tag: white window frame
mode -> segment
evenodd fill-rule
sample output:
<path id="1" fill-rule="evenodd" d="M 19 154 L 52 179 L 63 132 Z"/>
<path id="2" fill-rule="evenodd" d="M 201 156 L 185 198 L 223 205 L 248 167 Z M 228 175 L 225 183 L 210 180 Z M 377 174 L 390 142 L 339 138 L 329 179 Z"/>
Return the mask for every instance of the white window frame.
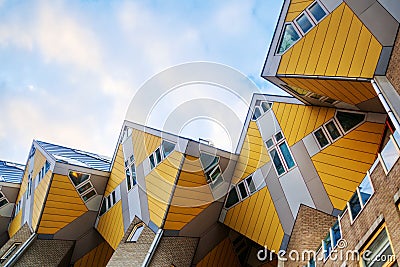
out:
<path id="1" fill-rule="evenodd" d="M 302 12 L 293 20 L 293 22 L 294 24 L 302 34 L 302 36 L 304 36 L 313 29 L 316 25 L 316 24 L 313 18 L 311 18 L 311 16 L 306 10 Z M 298 22 L 296 21 L 303 15 L 305 15 L 310 22 L 312 26 L 311 27 L 307 32 L 303 32 L 303 31 L 300 26 Z"/>
<path id="2" fill-rule="evenodd" d="M 335 113 L 334 118 L 336 121 L 338 126 L 344 135 L 345 135 L 352 131 L 358 127 L 365 122 L 366 122 L 367 116 L 368 115 L 364 112 L 353 111 L 345 110 L 336 110 Z M 344 131 L 344 130 L 341 125 L 338 119 L 337 118 L 337 112 L 343 112 L 347 113 L 360 114 L 364 115 L 364 120 L 359 123 L 347 131 Z"/>
<path id="3" fill-rule="evenodd" d="M 130 175 L 129 178 L 127 176 L 126 179 L 129 179 L 130 185 L 131 183 L 131 188 L 128 188 L 128 182 L 126 183 L 128 191 L 128 192 L 132 190 L 137 184 L 137 181 L 136 176 L 137 178 L 136 166 L 135 161 L 133 161 L 126 167 L 125 168 L 125 174 L 128 171 Z M 135 182 L 132 181 L 134 181 L 133 176 L 132 168 L 134 169 L 135 173 Z"/>
<path id="4" fill-rule="evenodd" d="M 250 192 L 249 188 L 248 188 L 246 183 L 247 183 L 245 179 L 241 180 L 238 184 L 237 182 L 236 188 L 237 186 L 237 192 L 239 192 L 239 196 L 241 202 L 242 201 L 247 198 L 251 195 Z M 242 196 L 239 186 L 240 184 L 244 184 L 243 185 L 245 189 L 245 191 L 247 195 L 248 196 L 244 197 Z"/>
<path id="5" fill-rule="evenodd" d="M 251 118 L 252 121 L 256 121 L 262 117 L 263 115 L 267 113 L 272 109 L 273 103 L 272 103 L 268 101 L 262 100 L 261 99 L 259 104 L 254 106 L 254 108 Z M 266 103 L 271 106 L 270 107 L 267 111 L 264 111 L 263 107 L 262 109 L 262 104 L 264 103 Z M 260 112 L 260 116 L 255 119 L 253 118 L 256 110 L 256 108 L 258 108 Z"/>
<path id="6" fill-rule="evenodd" d="M 344 132 L 343 131 L 339 126 L 338 124 L 339 124 L 335 119 L 334 117 L 323 124 L 324 129 L 328 136 L 327 136 L 330 141 L 330 143 L 334 143 L 335 142 L 344 136 Z M 333 122 L 336 127 L 337 128 L 340 135 L 339 137 L 334 140 L 333 139 L 330 134 L 328 130 L 326 125 L 331 122 Z"/>
<path id="7" fill-rule="evenodd" d="M 280 177 L 284 175 L 293 169 L 296 168 L 297 164 L 294 158 L 290 148 L 284 135 L 282 131 L 278 131 L 270 138 L 265 141 L 265 144 L 267 148 L 269 156 L 270 156 L 271 162 L 274 167 L 276 174 Z M 279 174 L 277 170 L 273 161 L 273 159 L 270 153 L 272 149 L 275 149 L 283 165 L 285 171 L 281 174 Z M 280 148 L 279 145 L 283 144 L 281 143 L 286 143 L 290 155 L 294 163 L 294 165 L 290 168 L 288 168 L 286 161 Z M 266 143 L 270 140 L 271 138 L 274 144 L 270 148 L 268 148 Z M 276 135 L 278 134 L 280 133 L 282 134 L 282 138 L 278 141 L 276 139 Z"/>
<path id="8" fill-rule="evenodd" d="M 22 243 L 20 242 L 14 242 L 6 252 L 2 255 L 0 259 L 2 262 L 2 264 L 6 262 L 12 254 L 14 252 L 18 249 L 18 247 L 22 245 Z"/>
<path id="9" fill-rule="evenodd" d="M 172 152 L 171 152 L 167 155 L 166 156 L 163 147 L 163 141 L 165 141 L 175 145 L 174 150 L 176 146 L 176 143 L 166 140 L 162 140 L 160 146 L 155 149 L 148 157 L 150 169 L 151 170 L 155 169 L 159 164 L 165 160 Z M 159 149 L 160 157 L 160 161 L 158 162 L 156 154 L 157 149 L 158 151 Z M 151 162 L 150 157 L 153 156 L 154 163 L 154 167 L 151 166 Z"/>
<path id="10" fill-rule="evenodd" d="M 285 22 L 282 28 L 281 33 L 278 44 L 276 50 L 276 55 L 282 55 L 286 52 L 299 41 L 301 40 L 304 35 L 302 33 L 297 27 L 294 23 L 295 22 Z M 279 50 L 283 36 L 284 36 L 285 30 L 284 30 L 288 24 L 291 24 L 295 30 L 298 34 L 300 38 L 291 44 L 286 50 L 281 53 L 279 53 Z"/>
<path id="11" fill-rule="evenodd" d="M 70 169 L 69 171 L 68 169 L 68 177 L 71 181 L 72 184 L 75 188 L 77 192 L 80 196 L 82 200 L 85 204 L 86 203 L 98 195 L 96 190 L 92 183 L 91 182 L 91 174 L 78 171 Z M 69 174 L 71 173 L 69 172 L 74 172 L 90 176 L 88 178 L 88 179 L 75 186 L 75 184 L 72 180 Z M 94 190 L 95 194 L 86 200 L 85 201 L 83 197 L 90 191 L 93 190 Z M 81 193 L 77 190 L 87 184 L 88 182 L 91 186 L 83 192 Z"/>
<path id="12" fill-rule="evenodd" d="M 312 17 L 313 22 L 317 25 L 319 23 L 326 17 L 330 14 L 329 12 L 323 4 L 319 1 L 315 1 L 313 2 L 308 6 L 307 7 L 305 10 L 308 14 L 311 19 Z M 326 13 L 324 17 L 322 17 L 318 22 L 316 19 L 313 15 L 310 10 L 311 6 L 313 6 L 316 2 L 325 12 Z"/>
<path id="13" fill-rule="evenodd" d="M 320 150 L 321 150 L 327 147 L 331 144 L 332 144 L 332 142 L 330 138 L 328 137 L 329 133 L 327 133 L 325 128 L 322 126 L 319 127 L 312 132 L 312 135 Z M 328 141 L 328 144 L 322 147 L 314 133 L 318 131 L 319 130 L 321 129 L 323 133 Z"/>
<path id="14" fill-rule="evenodd" d="M 362 212 L 364 208 L 369 202 L 372 197 L 375 193 L 375 191 L 371 178 L 370 172 L 368 170 L 366 176 L 366 178 L 367 176 L 372 189 L 372 193 L 368 200 L 367 200 L 365 204 L 363 202 L 361 196 L 360 190 L 358 185 L 355 192 L 357 192 L 358 199 L 360 203 L 361 208 L 358 214 L 353 218 L 349 201 L 346 203 L 347 209 L 348 210 L 351 224 L 352 225 L 360 215 Z"/>

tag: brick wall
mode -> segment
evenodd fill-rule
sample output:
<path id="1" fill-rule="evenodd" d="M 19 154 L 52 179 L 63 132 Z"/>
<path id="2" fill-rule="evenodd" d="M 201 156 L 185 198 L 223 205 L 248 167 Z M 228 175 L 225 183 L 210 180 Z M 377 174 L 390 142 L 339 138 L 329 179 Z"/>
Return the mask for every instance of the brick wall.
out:
<path id="1" fill-rule="evenodd" d="M 386 76 L 391 83 L 399 94 L 400 94 L 400 47 L 400 33 L 399 35 L 400 30 L 399 30 L 395 44 L 395 45 L 393 49 L 388 68 Z"/>
<path id="2" fill-rule="evenodd" d="M 398 208 L 394 202 L 394 196 L 400 187 L 400 162 L 399 160 L 387 176 L 386 176 L 380 163 L 371 175 L 371 178 L 375 192 L 365 207 L 356 219 L 352 225 L 351 224 L 348 211 L 346 212 L 341 220 L 342 236 L 347 242 L 347 246 L 343 251 L 351 250 L 355 248 L 362 238 L 366 236 L 371 227 L 380 215 L 383 215 L 393 247 L 395 255 L 400 256 L 400 213 Z M 340 266 L 341 261 L 336 261 L 328 260 L 325 265 L 328 266 Z M 347 266 L 359 266 L 359 262 L 356 260 L 347 260 Z"/>
<path id="3" fill-rule="evenodd" d="M 333 225 L 337 218 L 335 217 L 304 205 L 301 205 L 299 210 L 287 248 L 287 252 L 294 250 L 301 252 L 305 250 L 316 250 L 319 246 L 321 244 L 321 240 L 325 237 L 328 232 L 329 228 Z M 285 266 L 301 266 L 305 265 L 308 261 L 291 262 L 289 261 L 285 263 Z"/>
<path id="4" fill-rule="evenodd" d="M 31 235 L 31 232 L 29 226 L 26 224 L 25 224 L 12 236 L 0 249 L 0 256 L 2 256 L 15 242 L 19 242 L 23 244 L 23 243 L 27 241 Z M 12 256 L 11 254 L 9 258 Z M 16 252 L 15 250 L 14 254 Z"/>

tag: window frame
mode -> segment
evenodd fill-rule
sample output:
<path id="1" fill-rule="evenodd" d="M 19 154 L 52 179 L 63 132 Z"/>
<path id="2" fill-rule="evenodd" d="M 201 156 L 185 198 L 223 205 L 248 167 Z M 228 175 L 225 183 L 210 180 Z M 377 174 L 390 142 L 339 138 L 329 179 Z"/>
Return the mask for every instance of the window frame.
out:
<path id="1" fill-rule="evenodd" d="M 147 157 L 149 161 L 150 165 L 150 171 L 154 170 L 157 166 L 163 162 L 168 156 L 172 154 L 172 153 L 175 149 L 176 145 L 176 143 L 166 140 L 162 140 L 160 145 Z M 164 141 L 174 145 L 174 149 L 168 154 L 166 155 L 164 150 L 163 143 Z M 160 160 L 158 161 L 157 153 L 160 157 Z M 158 154 L 157 152 L 158 150 Z"/>
<path id="2" fill-rule="evenodd" d="M 264 142 L 267 148 L 268 153 L 270 157 L 272 164 L 274 167 L 276 174 L 280 177 L 291 171 L 293 169 L 297 167 L 297 164 L 294 158 L 291 150 L 284 135 L 282 131 L 277 131 L 272 137 L 268 139 Z M 273 161 L 273 159 L 270 152 L 275 149 L 276 150 L 279 158 L 282 163 L 284 168 L 284 172 L 281 174 L 279 174 Z M 285 158 L 280 148 L 281 143 L 286 143 L 290 156 L 295 164 L 290 168 L 288 166 Z M 267 142 L 272 139 L 273 143 L 273 145 L 272 146 L 268 148 Z M 280 132 L 282 134 L 282 138 L 278 141 L 276 138 L 276 134 L 277 136 Z"/>
<path id="3" fill-rule="evenodd" d="M 315 1 L 310 4 L 310 6 L 309 4 L 305 10 L 309 15 L 312 20 L 313 20 L 316 25 L 319 23 L 330 14 L 329 12 L 323 4 L 319 1 Z M 318 4 L 323 10 L 325 13 L 325 14 L 318 22 L 317 20 L 312 13 L 310 9 L 314 4 Z"/>
<path id="4" fill-rule="evenodd" d="M 0 263 L 2 264 L 6 262 L 10 257 L 22 244 L 22 242 L 14 242 L 3 254 L 0 258 Z"/>
<path id="5" fill-rule="evenodd" d="M 394 261 L 390 261 L 388 260 L 384 263 L 383 267 L 389 267 L 393 265 L 397 262 L 397 259 L 394 251 L 392 242 L 385 222 L 376 230 L 375 230 L 371 237 L 368 240 L 361 250 L 359 250 L 360 260 L 359 259 L 360 266 L 365 267 L 365 262 L 363 258 L 363 254 L 367 251 L 371 251 L 369 249 L 370 247 L 382 231 L 386 231 L 386 233 L 388 240 L 388 247 L 390 247 L 392 251 L 393 255 Z M 383 254 L 379 254 L 373 259 L 375 259 L 380 256 Z M 382 251 L 383 250 L 379 251 L 382 252 Z M 385 249 L 387 248 L 386 246 Z"/>
<path id="6" fill-rule="evenodd" d="M 302 33 L 302 37 L 304 36 L 313 29 L 316 25 L 315 21 L 311 17 L 311 15 L 307 12 L 306 11 L 307 9 L 302 12 L 294 19 L 293 20 L 294 25 L 299 28 L 297 29 Z M 298 21 L 302 15 L 303 17 L 303 15 L 308 19 L 311 24 L 311 27 L 309 28 L 307 32 L 304 32 L 299 23 L 298 22 Z"/>
<path id="7" fill-rule="evenodd" d="M 275 54 L 279 56 L 283 55 L 285 53 L 299 41 L 301 40 L 304 35 L 302 33 L 297 27 L 294 23 L 293 21 L 288 21 L 290 22 L 285 22 L 283 25 L 279 39 Z M 292 26 L 296 32 L 299 36 L 300 38 L 298 39 L 290 45 L 287 49 L 280 53 L 279 52 L 280 47 L 281 45 L 282 39 L 284 36 L 286 25 L 290 25 L 288 24 L 292 25 Z"/>
<path id="8" fill-rule="evenodd" d="M 329 259 L 333 251 L 336 251 L 337 246 L 338 248 L 339 242 L 342 238 L 343 240 L 343 234 L 341 224 L 341 219 L 339 215 L 337 219 L 335 222 L 329 229 L 328 235 L 321 241 L 321 247 L 324 259 L 323 257 L 324 264 L 328 259 Z M 333 228 L 336 223 L 338 224 L 340 235 L 340 239 L 337 240 L 336 244 L 334 244 L 334 239 Z M 330 240 L 330 249 L 329 253 L 326 254 L 325 245 L 325 240 L 328 236 L 329 234 Z"/>
<path id="9" fill-rule="evenodd" d="M 142 232 L 139 234 L 138 238 L 134 241 L 132 241 L 132 239 L 136 232 L 137 231 L 142 227 L 143 227 L 142 231 L 144 230 L 145 224 L 144 222 L 140 222 L 136 224 L 135 224 L 133 228 L 127 238 L 125 242 L 128 243 L 136 243 L 140 236 Z"/>
<path id="10" fill-rule="evenodd" d="M 260 100 L 259 104 L 255 105 L 253 111 L 251 118 L 251 121 L 256 121 L 262 117 L 263 115 L 267 113 L 272 109 L 273 103 L 270 102 L 265 100 Z M 267 103 L 265 104 L 269 105 L 269 109 L 266 111 L 265 112 L 262 106 L 263 103 Z M 255 112 L 257 108 L 260 111 L 260 115 L 256 118 L 254 118 Z"/>
<path id="11" fill-rule="evenodd" d="M 323 124 L 323 129 L 324 127 L 325 131 L 328 135 L 328 140 L 329 140 L 331 144 L 335 142 L 344 136 L 344 133 L 342 129 L 340 128 L 339 127 L 338 123 L 334 117 Z M 337 129 L 340 135 L 340 136 L 335 139 L 333 139 L 326 125 L 332 122 L 333 122 Z"/>
<path id="12" fill-rule="evenodd" d="M 343 135 L 345 135 L 349 133 L 358 127 L 365 122 L 366 122 L 367 117 L 367 113 L 363 112 L 360 112 L 351 110 L 336 110 L 335 112 L 334 119 L 336 120 L 337 124 L 337 125 L 340 129 L 342 131 Z M 337 117 L 337 113 L 339 112 L 343 112 L 347 113 L 360 114 L 364 115 L 364 120 L 359 123 L 351 128 L 347 131 L 345 131 L 340 123 L 339 119 Z"/>
<path id="13" fill-rule="evenodd" d="M 91 174 L 69 169 L 68 172 L 68 177 L 70 180 L 76 191 L 84 202 L 85 203 L 86 203 L 98 195 L 97 191 L 96 190 L 91 181 Z M 71 171 L 72 172 L 79 173 L 81 174 L 88 175 L 88 178 L 77 185 L 75 185 L 75 184 L 70 176 Z M 81 193 L 78 190 L 86 184 L 90 184 L 92 186 L 90 187 Z M 92 190 L 93 190 L 95 194 L 86 200 L 83 197 Z"/>
<path id="14" fill-rule="evenodd" d="M 325 127 L 323 127 L 323 125 L 319 127 L 312 132 L 312 135 L 317 144 L 320 149 L 321 150 L 327 147 L 332 144 L 332 142 L 330 138 L 327 136 L 329 135 L 326 131 Z M 317 138 L 315 135 L 315 131 L 316 132 L 321 129 L 324 135 L 328 142 L 328 144 L 322 147 Z"/>
<path id="15" fill-rule="evenodd" d="M 5 195 L 2 191 L 0 191 L 2 196 L 0 199 L 0 203 L 4 200 L 7 202 L 5 204 L 0 206 L 1 209 L 3 207 L 10 203 L 6 196 Z"/>
<path id="16" fill-rule="evenodd" d="M 225 199 L 224 205 L 223 207 L 227 210 L 228 210 L 234 207 L 239 203 L 241 202 L 241 197 L 239 192 L 238 191 L 238 190 L 234 184 L 232 185 L 231 186 L 227 192 Z M 226 205 L 228 200 L 229 194 L 233 189 L 235 191 L 237 196 L 238 196 L 238 201 L 234 204 L 229 207 L 230 208 L 226 207 Z"/>
<path id="17" fill-rule="evenodd" d="M 353 218 L 349 201 L 347 201 L 346 206 L 349 213 L 350 221 L 350 225 L 354 225 L 353 224 L 360 215 L 362 212 L 364 208 L 369 202 L 375 193 L 375 189 L 372 182 L 370 173 L 368 170 L 367 173 L 363 180 L 364 180 L 367 176 L 372 189 L 372 193 L 368 200 L 364 204 L 361 196 L 359 187 L 360 185 L 357 186 L 355 193 L 357 193 L 359 203 L 360 203 L 361 208 L 357 215 Z M 354 195 L 353 193 L 352 197 Z M 362 180 L 360 183 L 361 184 Z"/>

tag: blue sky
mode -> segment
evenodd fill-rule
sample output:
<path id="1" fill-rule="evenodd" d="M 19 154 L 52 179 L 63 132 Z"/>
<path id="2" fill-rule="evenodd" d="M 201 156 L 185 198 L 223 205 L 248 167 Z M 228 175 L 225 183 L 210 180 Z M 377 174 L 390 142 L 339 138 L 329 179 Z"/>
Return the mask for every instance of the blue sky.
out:
<path id="1" fill-rule="evenodd" d="M 128 106 L 137 89 L 148 79 L 168 67 L 189 61 L 210 61 L 225 64 L 237 69 L 252 79 L 263 92 L 275 93 L 280 92 L 259 77 L 280 10 L 283 1 L 270 0 L 260 1 L 245 0 L 241 1 L 9 1 L 0 0 L 0 159 L 25 163 L 32 139 L 43 140 L 111 156 Z"/>

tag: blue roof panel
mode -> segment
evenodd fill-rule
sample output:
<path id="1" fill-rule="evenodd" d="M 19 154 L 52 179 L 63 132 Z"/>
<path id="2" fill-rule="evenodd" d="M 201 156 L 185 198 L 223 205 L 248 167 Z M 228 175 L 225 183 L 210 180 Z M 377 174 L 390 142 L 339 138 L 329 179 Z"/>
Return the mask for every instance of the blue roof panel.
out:
<path id="1" fill-rule="evenodd" d="M 56 158 L 57 162 L 61 162 L 85 167 L 94 169 L 102 171 L 109 171 L 111 164 L 111 159 L 107 157 L 92 153 L 70 148 L 64 147 L 65 146 L 56 145 L 41 141 L 36 141 L 40 146 L 55 158 Z"/>
<path id="2" fill-rule="evenodd" d="M 24 172 L 25 166 L 21 164 L 4 161 L 0 161 L 0 182 L 21 183 Z"/>

